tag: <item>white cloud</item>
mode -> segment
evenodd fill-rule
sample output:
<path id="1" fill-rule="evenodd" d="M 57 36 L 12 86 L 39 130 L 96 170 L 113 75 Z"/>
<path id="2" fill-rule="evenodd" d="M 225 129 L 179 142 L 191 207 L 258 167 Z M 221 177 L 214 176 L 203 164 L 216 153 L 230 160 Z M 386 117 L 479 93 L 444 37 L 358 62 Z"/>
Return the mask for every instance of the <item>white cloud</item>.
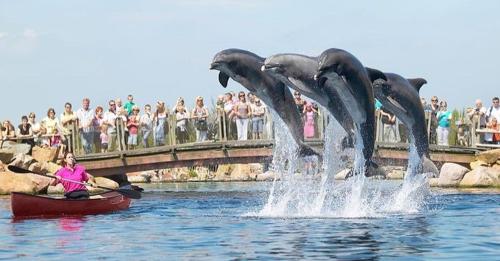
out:
<path id="1" fill-rule="evenodd" d="M 29 28 L 28 28 L 23 31 L 23 37 L 29 39 L 35 39 L 37 38 L 39 34 L 34 30 Z"/>
<path id="2" fill-rule="evenodd" d="M 8 35 L 8 33 L 4 32 L 0 32 L 0 39 L 5 39 Z"/>

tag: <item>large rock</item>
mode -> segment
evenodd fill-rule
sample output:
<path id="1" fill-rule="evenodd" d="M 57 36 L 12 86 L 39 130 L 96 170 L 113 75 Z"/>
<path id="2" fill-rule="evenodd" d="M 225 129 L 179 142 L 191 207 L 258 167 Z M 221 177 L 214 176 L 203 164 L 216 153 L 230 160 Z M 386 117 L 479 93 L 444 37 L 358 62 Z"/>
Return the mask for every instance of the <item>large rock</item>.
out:
<path id="1" fill-rule="evenodd" d="M 25 174 L 17 174 L 10 172 L 0 172 L 0 194 L 4 195 L 9 194 L 12 192 L 20 192 L 32 194 L 36 194 L 38 185 L 36 182 L 31 179 L 29 175 Z"/>
<path id="2" fill-rule="evenodd" d="M 29 169 L 30 165 L 36 161 L 30 156 L 25 154 L 20 153 L 15 155 L 12 161 L 9 165 L 11 165 L 26 169 Z"/>
<path id="3" fill-rule="evenodd" d="M 62 194 L 64 193 L 64 189 L 62 185 L 63 184 L 58 184 L 55 186 L 49 186 L 47 190 L 47 194 Z"/>
<path id="4" fill-rule="evenodd" d="M 256 177 L 256 181 L 273 181 L 277 176 L 275 172 L 271 171 L 268 171 L 257 175 Z"/>
<path id="5" fill-rule="evenodd" d="M 6 141 L 8 142 L 3 142 L 2 148 L 0 149 L 7 149 L 13 151 L 13 153 L 14 155 L 19 153 L 24 154 L 28 154 L 30 150 L 31 146 L 27 144 L 14 142 L 12 141 Z"/>
<path id="6" fill-rule="evenodd" d="M 429 186 L 432 187 L 438 187 L 439 179 L 440 178 L 429 178 Z"/>
<path id="7" fill-rule="evenodd" d="M 219 165 L 215 174 L 215 176 L 213 179 L 213 180 L 218 181 L 229 181 L 231 178 L 231 174 L 234 168 L 234 166 L 230 164 L 222 164 L 220 165 Z"/>
<path id="8" fill-rule="evenodd" d="M 96 177 L 95 179 L 95 183 L 99 186 L 100 186 L 112 189 L 116 189 L 119 187 L 118 183 L 110 179 L 103 177 Z M 109 190 L 93 187 L 87 186 L 88 189 L 90 193 L 96 193 L 105 192 Z"/>
<path id="9" fill-rule="evenodd" d="M 33 183 L 34 181 L 35 186 L 34 191 L 35 189 L 35 193 L 40 194 L 45 194 L 47 191 L 47 189 L 54 179 L 46 177 L 40 175 L 32 174 L 24 174 L 26 175 L 30 178 Z"/>
<path id="10" fill-rule="evenodd" d="M 256 176 L 256 174 L 252 173 L 250 164 L 235 164 L 230 176 L 231 180 L 234 181 L 242 181 L 255 180 Z"/>
<path id="11" fill-rule="evenodd" d="M 484 167 L 478 167 L 478 168 L 465 174 L 465 175 L 459 185 L 461 187 L 500 187 L 500 170 L 492 168 Z"/>
<path id="12" fill-rule="evenodd" d="M 460 165 L 453 163 L 446 163 L 442 166 L 438 181 L 438 186 L 443 187 L 453 187 L 458 186 L 460 182 L 466 173 L 470 170 Z"/>
<path id="13" fill-rule="evenodd" d="M 397 180 L 403 179 L 406 171 L 402 169 L 394 169 L 389 172 L 388 173 L 386 177 L 388 178 L 386 179 Z"/>
<path id="14" fill-rule="evenodd" d="M 472 170 L 473 170 L 481 166 L 488 166 L 488 163 L 481 160 L 475 160 L 477 161 L 470 162 L 470 166 Z"/>
<path id="15" fill-rule="evenodd" d="M 36 160 L 40 162 L 55 162 L 58 156 L 59 152 L 59 146 L 58 148 L 50 147 L 40 147 L 34 146 L 32 152 L 32 157 Z"/>
<path id="16" fill-rule="evenodd" d="M 489 164 L 493 164 L 497 162 L 497 161 L 500 157 L 500 149 L 493 149 L 495 150 L 490 150 L 482 152 L 478 155 L 476 156 L 477 160 L 480 160 Z"/>
<path id="17" fill-rule="evenodd" d="M 4 149 L 0 149 L 0 161 L 7 163 L 11 161 L 15 154 L 15 153 L 14 149 L 10 148 L 2 148 Z"/>
<path id="18" fill-rule="evenodd" d="M 349 175 L 351 173 L 352 169 L 348 168 L 343 170 L 342 170 L 335 175 L 334 179 L 337 180 L 345 180 L 348 174 Z"/>
<path id="19" fill-rule="evenodd" d="M 55 174 L 58 170 L 62 168 L 62 166 L 58 164 L 51 162 L 43 162 L 42 161 L 41 166 L 42 171 L 43 171 L 47 173 Z"/>

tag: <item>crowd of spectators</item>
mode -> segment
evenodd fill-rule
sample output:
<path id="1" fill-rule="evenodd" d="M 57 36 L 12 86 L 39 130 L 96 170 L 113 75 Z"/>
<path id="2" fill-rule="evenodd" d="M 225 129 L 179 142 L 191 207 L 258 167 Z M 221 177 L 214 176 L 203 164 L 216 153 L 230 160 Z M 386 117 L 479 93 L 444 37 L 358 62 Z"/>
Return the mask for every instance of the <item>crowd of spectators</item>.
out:
<path id="1" fill-rule="evenodd" d="M 46 115 L 40 122 L 36 122 L 36 116 L 33 112 L 21 117 L 21 122 L 16 129 L 9 119 L 2 122 L 0 136 L 1 140 L 16 139 L 31 146 L 54 147 L 67 145 L 67 138 L 76 130 L 84 153 L 105 152 L 117 149 L 117 132 L 117 124 L 123 124 L 125 132 L 123 141 L 127 149 L 134 149 L 140 146 L 147 148 L 151 146 L 161 146 L 167 144 L 167 135 L 172 123 L 177 143 L 187 143 L 190 139 L 190 130 L 194 130 L 196 137 L 193 141 L 202 142 L 209 140 L 209 117 L 211 113 L 205 105 L 203 97 L 196 97 L 193 109 L 188 109 L 183 98 L 178 98 L 170 112 L 164 102 L 159 100 L 155 105 L 155 109 L 149 104 L 144 105 L 142 110 L 134 101 L 133 95 L 128 95 L 125 105 L 120 98 L 109 101 L 107 111 L 101 105 L 92 109 L 90 98 L 83 98 L 81 107 L 74 111 L 71 103 L 65 103 L 63 111 L 58 119 L 54 108 L 49 108 Z M 222 135 L 228 136 L 219 138 L 243 140 L 264 138 L 265 129 L 269 123 L 266 117 L 268 110 L 266 106 L 261 100 L 250 93 L 240 92 L 229 92 L 218 97 L 214 111 L 225 116 L 218 120 L 225 120 Z M 473 128 L 491 130 L 480 134 L 480 143 L 500 144 L 500 135 L 498 121 L 500 114 L 499 98 L 495 96 L 490 107 L 485 108 L 480 100 L 476 100 L 475 107 L 467 110 L 467 115 L 471 121 L 478 124 Z M 446 101 L 440 100 L 434 95 L 429 105 L 423 97 L 421 101 L 424 109 L 428 114 L 430 143 L 447 146 L 452 118 L 452 113 L 448 110 Z M 300 92 L 294 91 L 294 101 L 303 119 L 304 139 L 318 137 L 318 119 L 321 114 L 317 104 L 303 99 Z M 395 142 L 406 141 L 402 134 L 398 137 L 400 128 L 396 116 L 384 108 L 377 100 L 376 109 L 383 125 L 383 141 Z M 463 129 L 459 128 L 458 135 L 463 134 Z"/>

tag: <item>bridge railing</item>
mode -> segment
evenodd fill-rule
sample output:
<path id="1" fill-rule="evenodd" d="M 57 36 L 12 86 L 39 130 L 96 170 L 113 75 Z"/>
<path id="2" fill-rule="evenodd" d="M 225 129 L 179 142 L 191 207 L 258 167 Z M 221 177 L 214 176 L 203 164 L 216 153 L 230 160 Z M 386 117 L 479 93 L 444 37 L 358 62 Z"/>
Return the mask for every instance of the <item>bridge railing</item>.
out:
<path id="1" fill-rule="evenodd" d="M 215 109 L 209 114 L 208 127 L 208 140 L 203 142 L 224 141 L 230 141 L 237 140 L 237 134 L 236 125 L 233 119 L 229 119 L 228 114 L 221 109 Z M 165 146 L 187 143 L 196 143 L 195 130 L 195 119 L 188 119 L 186 125 L 187 133 L 187 137 L 181 139 L 177 125 L 178 120 L 175 114 L 170 114 L 167 119 L 167 123 L 162 131 L 165 137 L 164 144 Z M 398 119 L 393 126 L 383 126 L 381 115 L 376 113 L 376 141 L 380 143 L 404 143 L 408 141 L 407 138 L 406 129 Z M 472 148 L 481 147 L 486 147 L 491 148 L 500 147 L 499 145 L 484 143 L 480 136 L 486 133 L 499 133 L 494 130 L 480 129 L 476 118 L 472 120 L 469 127 L 470 131 L 467 134 L 467 145 Z M 126 151 L 132 149 L 127 145 L 128 132 L 126 128 L 126 124 L 121 117 L 117 117 L 116 122 L 116 134 L 108 138 L 115 139 L 108 151 Z M 80 131 L 76 125 L 75 124 L 69 133 L 61 137 L 61 142 L 68 150 L 73 152 L 78 155 L 85 155 L 80 135 Z M 319 109 L 315 117 L 315 133 L 313 138 L 305 140 L 323 140 L 325 133 L 325 129 L 329 121 L 334 119 L 328 114 Z M 276 131 L 274 121 L 271 113 L 264 114 L 264 125 L 262 139 L 274 139 Z M 147 140 L 145 147 L 141 142 L 142 138 L 140 130 L 138 134 L 138 146 L 134 149 L 140 149 L 154 146 L 154 140 L 156 136 L 154 127 L 152 133 Z M 92 148 L 92 153 L 101 153 L 101 146 L 99 138 L 99 132 L 95 132 Z M 430 139 L 433 128 L 431 118 L 431 112 L 426 112 L 426 126 Z M 253 140 L 257 138 L 252 136 L 252 120 L 250 119 L 248 125 L 248 139 Z M 39 138 L 52 139 L 53 135 L 45 135 Z M 24 139 L 31 139 L 29 138 L 8 139 L 20 142 Z"/>

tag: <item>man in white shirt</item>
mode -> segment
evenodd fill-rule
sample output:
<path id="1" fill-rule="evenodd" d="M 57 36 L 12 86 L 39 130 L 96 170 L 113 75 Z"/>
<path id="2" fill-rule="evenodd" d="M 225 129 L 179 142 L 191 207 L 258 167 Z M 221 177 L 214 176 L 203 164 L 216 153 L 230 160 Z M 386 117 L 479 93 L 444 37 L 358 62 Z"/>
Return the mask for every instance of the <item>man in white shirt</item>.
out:
<path id="1" fill-rule="evenodd" d="M 117 119 L 116 110 L 116 104 L 114 100 L 110 100 L 108 104 L 109 104 L 109 110 L 104 113 L 103 120 L 103 124 L 107 124 L 108 127 L 107 132 L 109 137 L 108 146 L 108 151 L 110 151 L 113 149 L 116 142 L 116 134 L 117 136 L 116 129 L 116 117 Z"/>
<path id="2" fill-rule="evenodd" d="M 78 120 L 78 125 L 80 133 L 81 140 L 84 151 L 87 154 L 92 153 L 92 147 L 94 140 L 94 125 L 93 127 L 94 119 L 94 111 L 90 107 L 90 98 L 84 98 L 82 102 L 82 108 L 78 109 L 76 113 Z"/>

